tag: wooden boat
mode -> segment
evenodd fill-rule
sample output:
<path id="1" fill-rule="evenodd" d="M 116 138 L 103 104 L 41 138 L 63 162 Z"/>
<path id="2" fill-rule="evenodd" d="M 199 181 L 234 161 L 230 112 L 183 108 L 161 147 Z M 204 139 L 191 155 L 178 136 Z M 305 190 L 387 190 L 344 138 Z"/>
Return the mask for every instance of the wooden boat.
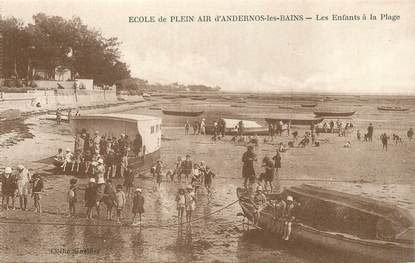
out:
<path id="1" fill-rule="evenodd" d="M 238 108 L 247 107 L 245 105 L 241 104 L 231 104 L 230 107 L 240 107 Z"/>
<path id="2" fill-rule="evenodd" d="M 9 110 L 5 110 L 1 112 L 0 113 L 0 121 L 9 121 L 19 119 L 22 117 L 20 110 L 14 109 L 7 109 Z"/>
<path id="3" fill-rule="evenodd" d="M 348 117 L 354 115 L 356 111 L 314 111 L 314 115 L 316 115 L 318 117 L 337 117 Z"/>
<path id="4" fill-rule="evenodd" d="M 285 124 L 291 122 L 291 125 L 306 125 L 308 126 L 312 124 L 317 124 L 323 121 L 323 118 L 317 118 L 313 116 L 304 115 L 296 114 L 284 115 L 280 115 L 264 118 L 267 123 L 275 124 L 280 122 L 281 121 Z"/>
<path id="5" fill-rule="evenodd" d="M 410 108 L 406 108 L 395 106 L 396 107 L 386 106 L 383 106 L 376 108 L 381 111 L 390 111 L 399 112 L 408 111 L 409 109 Z"/>
<path id="6" fill-rule="evenodd" d="M 203 111 L 193 111 L 175 110 L 162 110 L 163 113 L 167 115 L 182 116 L 190 117 L 194 117 L 202 115 L 205 112 Z"/>
<path id="7" fill-rule="evenodd" d="M 223 99 L 228 100 L 232 100 L 232 97 L 226 96 L 222 96 Z"/>
<path id="8" fill-rule="evenodd" d="M 279 105 L 278 108 L 283 109 L 294 109 L 294 107 L 292 106 L 287 106 Z"/>
<path id="9" fill-rule="evenodd" d="M 40 117 L 41 120 L 45 120 L 52 121 L 56 122 L 56 115 L 50 114 Z M 69 120 L 67 115 L 62 115 L 61 118 L 61 122 L 69 123 Z"/>
<path id="10" fill-rule="evenodd" d="M 243 122 L 244 130 L 244 135 L 268 135 L 268 128 L 266 127 L 261 126 L 261 125 L 254 121 L 247 120 L 233 119 L 225 119 L 224 117 L 225 125 L 225 134 L 228 135 L 237 135 L 237 130 L 238 124 L 241 120 Z M 214 129 L 212 125 L 208 125 L 206 128 L 206 133 L 208 134 L 212 134 L 214 133 Z"/>
<path id="11" fill-rule="evenodd" d="M 148 108 L 151 110 L 161 110 L 161 107 L 153 106 Z"/>
<path id="12" fill-rule="evenodd" d="M 128 162 L 132 169 L 138 171 L 145 170 L 151 168 L 160 157 L 161 137 L 161 119 L 156 117 L 143 115 L 131 114 L 93 114 L 91 115 L 73 116 L 70 123 L 74 137 L 79 135 L 84 131 L 94 136 L 95 131 L 99 131 L 99 136 L 113 137 L 120 138 L 121 134 L 127 135 L 131 145 L 136 136 L 141 136 L 142 140 L 143 148 L 138 157 L 133 156 L 132 150 L 128 160 Z"/>
<path id="13" fill-rule="evenodd" d="M 303 185 L 286 189 L 280 194 L 267 194 L 267 200 L 273 202 L 279 197 L 285 199 L 290 194 L 298 204 L 294 212 L 296 220 L 292 224 L 291 238 L 294 242 L 299 241 L 306 242 L 318 246 L 342 252 L 348 255 L 358 256 L 386 262 L 414 261 L 414 219 L 407 211 L 379 201 L 359 196 L 308 185 Z M 281 238 L 283 221 L 279 216 L 279 211 L 272 205 L 268 204 L 260 213 L 257 223 L 259 227 Z M 246 190 L 238 188 L 237 193 L 244 216 L 253 222 L 255 210 L 252 201 Z"/>
<path id="14" fill-rule="evenodd" d="M 301 108 L 302 107 L 312 108 L 317 106 L 317 104 L 301 104 Z"/>
<path id="15" fill-rule="evenodd" d="M 203 101 L 208 99 L 205 97 L 191 97 L 191 100 L 194 100 Z"/>

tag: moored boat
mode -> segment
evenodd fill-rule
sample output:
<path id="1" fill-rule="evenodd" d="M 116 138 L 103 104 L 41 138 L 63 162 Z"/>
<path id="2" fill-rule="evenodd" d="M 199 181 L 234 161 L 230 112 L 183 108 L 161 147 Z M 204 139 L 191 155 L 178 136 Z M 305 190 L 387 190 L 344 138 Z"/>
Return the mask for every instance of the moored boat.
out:
<path id="1" fill-rule="evenodd" d="M 279 105 L 278 108 L 283 109 L 294 109 L 294 107 L 293 106 L 289 106 Z"/>
<path id="2" fill-rule="evenodd" d="M 317 104 L 301 104 L 301 107 L 312 108 L 317 106 Z"/>
<path id="3" fill-rule="evenodd" d="M 383 111 L 391 111 L 398 112 L 409 111 L 409 108 L 401 107 L 397 106 L 393 107 L 389 106 L 380 106 L 382 107 L 377 107 L 378 110 Z"/>
<path id="4" fill-rule="evenodd" d="M 372 199 L 309 185 L 302 185 L 286 189 L 280 194 L 267 194 L 268 205 L 261 211 L 257 221 L 257 226 L 279 237 L 282 236 L 283 219 L 278 216 L 282 213 L 271 204 L 279 197 L 284 200 L 290 194 L 298 204 L 295 210 L 295 220 L 292 224 L 291 240 L 300 241 L 357 256 L 388 262 L 414 261 L 414 218 L 406 210 Z M 254 203 L 245 189 L 238 188 L 237 193 L 239 201 L 245 217 L 253 221 L 255 212 Z"/>
<path id="5" fill-rule="evenodd" d="M 355 111 L 314 111 L 314 115 L 316 115 L 318 117 L 337 117 L 335 116 L 342 117 L 348 117 L 353 115 L 357 112 Z"/>
<path id="6" fill-rule="evenodd" d="M 191 97 L 191 100 L 194 100 L 203 101 L 208 99 L 205 97 Z"/>
<path id="7" fill-rule="evenodd" d="M 204 111 L 200 111 L 182 110 L 169 110 L 163 109 L 162 112 L 167 115 L 181 116 L 192 117 L 196 117 L 201 115 L 205 112 Z"/>

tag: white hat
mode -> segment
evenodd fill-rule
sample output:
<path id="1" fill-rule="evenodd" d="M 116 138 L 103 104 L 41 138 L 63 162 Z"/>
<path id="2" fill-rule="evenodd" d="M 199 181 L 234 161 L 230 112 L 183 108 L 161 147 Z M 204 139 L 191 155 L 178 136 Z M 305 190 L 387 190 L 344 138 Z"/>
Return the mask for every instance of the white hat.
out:
<path id="1" fill-rule="evenodd" d="M 189 184 L 186 188 L 189 189 L 193 189 L 192 185 Z"/>
<path id="2" fill-rule="evenodd" d="M 66 152 L 70 152 L 71 151 L 68 147 L 66 150 Z"/>
<path id="3" fill-rule="evenodd" d="M 99 160 L 98 158 L 98 163 L 101 164 L 105 163 L 104 162 L 102 158 L 100 158 Z"/>
<path id="4" fill-rule="evenodd" d="M 262 191 L 263 189 L 261 185 L 257 186 L 256 192 L 257 191 Z"/>
<path id="5" fill-rule="evenodd" d="M 98 134 L 100 132 L 97 130 L 96 129 L 95 134 Z"/>
<path id="6" fill-rule="evenodd" d="M 287 196 L 287 201 L 293 201 L 293 197 L 291 196 Z"/>
<path id="7" fill-rule="evenodd" d="M 89 181 L 91 183 L 95 183 L 95 181 L 96 183 L 95 178 L 90 178 Z"/>
<path id="8" fill-rule="evenodd" d="M 100 177 L 99 176 L 97 183 L 97 184 L 101 184 L 105 183 L 105 182 L 104 178 Z"/>
<path id="9" fill-rule="evenodd" d="M 10 167 L 6 167 L 4 171 L 4 173 L 8 174 L 12 173 L 12 169 Z"/>
<path id="10" fill-rule="evenodd" d="M 21 164 L 17 165 L 17 167 L 18 170 L 23 170 L 24 168 L 25 167 Z"/>
<path id="11" fill-rule="evenodd" d="M 136 192 L 140 192 L 141 194 L 142 190 L 143 189 L 138 188 L 134 191 Z"/>
<path id="12" fill-rule="evenodd" d="M 94 161 L 92 162 L 91 163 L 92 166 L 96 166 L 98 163 Z"/>

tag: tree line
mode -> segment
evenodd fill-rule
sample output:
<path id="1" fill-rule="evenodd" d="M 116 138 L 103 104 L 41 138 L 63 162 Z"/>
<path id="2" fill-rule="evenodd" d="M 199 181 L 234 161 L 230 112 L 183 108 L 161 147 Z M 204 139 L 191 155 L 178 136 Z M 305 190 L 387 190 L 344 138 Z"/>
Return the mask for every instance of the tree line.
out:
<path id="1" fill-rule="evenodd" d="M 0 21 L 3 38 L 3 76 L 6 78 L 11 78 L 31 80 L 33 76 L 32 72 L 33 68 L 42 69 L 47 69 L 52 77 L 54 74 L 54 69 L 58 66 L 64 66 L 70 69 L 74 77 L 94 79 L 94 83 L 98 85 L 111 85 L 122 79 L 130 78 L 130 71 L 127 64 L 120 60 L 121 53 L 119 49 L 121 42 L 115 37 L 104 37 L 100 31 L 90 28 L 82 22 L 79 17 L 74 17 L 67 19 L 57 16 L 48 16 L 42 12 L 33 16 L 33 22 L 26 25 L 20 20 L 11 16 Z"/>

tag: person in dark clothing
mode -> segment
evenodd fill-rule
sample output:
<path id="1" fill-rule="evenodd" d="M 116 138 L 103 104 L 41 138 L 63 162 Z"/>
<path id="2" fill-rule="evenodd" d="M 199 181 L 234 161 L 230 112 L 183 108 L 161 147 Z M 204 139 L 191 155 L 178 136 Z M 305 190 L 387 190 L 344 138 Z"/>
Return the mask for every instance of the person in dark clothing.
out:
<path id="1" fill-rule="evenodd" d="M 187 182 L 190 175 L 191 175 L 193 168 L 193 162 L 191 160 L 190 155 L 186 155 L 186 161 L 185 159 L 182 163 L 182 168 L 181 170 L 182 172 L 185 176 L 185 181 Z"/>
<path id="2" fill-rule="evenodd" d="M 12 200 L 12 208 L 14 211 L 15 207 L 15 200 L 14 198 L 17 187 L 16 179 L 12 174 L 12 170 L 10 167 L 6 167 L 1 179 L 2 185 L 1 189 L 2 195 L 2 205 L 5 210 L 8 210 L 9 202 L 10 197 Z"/>
<path id="3" fill-rule="evenodd" d="M 209 167 L 206 166 L 206 167 L 203 172 L 204 180 L 204 184 L 206 189 L 209 195 L 211 192 L 213 178 L 215 177 L 215 174 L 211 171 Z"/>
<path id="4" fill-rule="evenodd" d="M 85 205 L 87 209 L 87 219 L 92 219 L 93 217 L 92 215 L 93 207 L 96 206 L 97 193 L 96 190 L 95 178 L 90 178 L 87 188 L 85 190 Z"/>
<path id="5" fill-rule="evenodd" d="M 142 146 L 142 136 L 139 134 L 137 134 L 133 142 L 133 151 L 136 157 L 138 157 L 140 152 L 141 152 Z"/>
<path id="6" fill-rule="evenodd" d="M 256 155 L 253 151 L 253 147 L 254 146 L 250 145 L 247 147 L 247 151 L 243 154 L 242 159 L 243 164 L 242 171 L 242 176 L 244 179 L 244 187 L 247 188 L 248 179 L 250 182 L 254 177 L 255 179 L 254 161 L 258 161 Z"/>
<path id="7" fill-rule="evenodd" d="M 276 155 L 272 158 L 274 161 L 275 174 L 276 180 L 275 178 L 276 186 L 276 191 L 279 191 L 280 189 L 279 174 L 279 170 L 281 167 L 281 155 L 279 149 L 277 149 Z"/>
<path id="8" fill-rule="evenodd" d="M 411 141 L 412 141 L 414 134 L 413 128 L 410 128 L 407 132 L 407 136 L 410 142 Z"/>
<path id="9" fill-rule="evenodd" d="M 142 214 L 144 213 L 144 203 L 145 201 L 143 196 L 142 195 L 142 191 L 139 187 L 135 190 L 135 194 L 133 198 L 133 205 L 132 209 L 133 217 L 133 221 L 132 225 L 137 225 L 137 224 L 141 225 Z M 139 222 L 135 221 L 137 220 L 137 215 L 139 219 Z"/>
<path id="10" fill-rule="evenodd" d="M 334 131 L 334 122 L 332 119 L 330 122 L 330 132 L 333 133 Z"/>
<path id="11" fill-rule="evenodd" d="M 112 220 L 112 209 L 114 205 L 115 199 L 115 190 L 111 179 L 108 179 L 105 186 L 104 191 L 104 195 L 102 200 L 106 206 L 107 210 L 107 220 Z"/>
<path id="12" fill-rule="evenodd" d="M 133 186 L 134 179 L 134 175 L 132 170 L 131 167 L 128 167 L 124 173 L 124 179 L 123 186 L 124 186 L 126 190 L 126 194 L 128 198 L 129 197 L 131 192 L 131 190 Z"/>
<path id="13" fill-rule="evenodd" d="M 69 208 L 69 213 L 68 217 L 72 217 L 75 216 L 76 210 L 77 196 L 77 179 L 73 178 L 71 179 L 70 180 L 70 189 L 69 187 L 67 199 Z"/>
<path id="14" fill-rule="evenodd" d="M 40 200 L 41 196 L 40 196 L 44 186 L 43 180 L 41 179 L 40 175 L 36 174 L 33 175 L 32 193 L 32 197 L 34 200 L 34 204 L 36 211 L 36 212 L 41 213 L 41 205 Z"/>
<path id="15" fill-rule="evenodd" d="M 225 137 L 226 125 L 226 123 L 224 119 L 222 118 L 218 120 L 219 127 L 220 129 L 219 134 L 221 137 Z"/>
<path id="16" fill-rule="evenodd" d="M 372 142 L 373 133 L 374 129 L 372 123 L 370 123 L 367 130 L 368 140 L 368 141 Z"/>
<path id="17" fill-rule="evenodd" d="M 275 170 L 274 168 L 274 164 L 271 159 L 267 156 L 263 158 L 263 163 L 262 167 L 264 167 L 265 171 L 264 176 L 265 186 L 265 191 L 269 185 L 270 191 L 271 193 L 273 189 L 272 183 L 274 179 Z"/>
<path id="18" fill-rule="evenodd" d="M 388 140 L 389 138 L 386 133 L 383 133 L 380 138 L 382 142 L 383 150 L 384 148 L 387 152 L 388 143 Z"/>

